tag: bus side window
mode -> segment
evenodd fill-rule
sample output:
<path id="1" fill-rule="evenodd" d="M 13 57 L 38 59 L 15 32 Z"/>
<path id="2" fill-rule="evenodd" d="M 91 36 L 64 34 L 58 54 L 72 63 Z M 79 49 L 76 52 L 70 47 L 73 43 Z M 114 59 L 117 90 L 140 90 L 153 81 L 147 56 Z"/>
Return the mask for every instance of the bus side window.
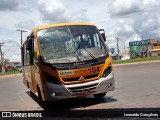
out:
<path id="1" fill-rule="evenodd" d="M 29 42 L 30 46 L 30 65 L 33 65 L 35 62 L 35 57 L 36 59 L 35 55 L 36 56 L 35 48 L 36 50 L 35 45 L 35 40 L 33 34 L 30 38 Z"/>
<path id="2" fill-rule="evenodd" d="M 33 48 L 34 46 L 33 51 L 34 49 L 33 54 L 33 62 L 36 67 L 39 68 L 38 65 L 38 59 L 36 53 L 37 52 L 36 47 L 36 40 L 34 38 L 33 43 Z"/>
<path id="3" fill-rule="evenodd" d="M 23 67 L 24 65 L 24 44 L 21 48 L 21 61 Z"/>
<path id="4" fill-rule="evenodd" d="M 23 51 L 24 61 L 24 66 L 25 66 L 29 65 L 30 61 L 29 49 L 28 51 L 27 47 L 27 43 L 25 43 L 23 47 Z"/>

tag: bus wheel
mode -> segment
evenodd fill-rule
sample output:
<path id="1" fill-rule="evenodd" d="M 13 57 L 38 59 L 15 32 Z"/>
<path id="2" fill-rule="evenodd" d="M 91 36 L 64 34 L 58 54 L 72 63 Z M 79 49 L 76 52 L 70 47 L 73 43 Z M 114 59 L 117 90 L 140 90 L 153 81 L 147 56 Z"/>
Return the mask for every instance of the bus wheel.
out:
<path id="1" fill-rule="evenodd" d="M 27 80 L 26 82 L 27 86 L 27 88 L 29 88 L 29 84 Z"/>
<path id="2" fill-rule="evenodd" d="M 42 97 L 40 90 L 40 89 L 37 85 L 38 97 L 40 103 L 43 102 Z"/>
<path id="3" fill-rule="evenodd" d="M 92 95 L 96 98 L 97 99 L 103 98 L 106 94 L 106 92 L 98 94 L 96 94 Z"/>
<path id="4" fill-rule="evenodd" d="M 34 95 L 34 94 L 30 89 L 30 96 L 33 97 Z"/>
<path id="5" fill-rule="evenodd" d="M 42 100 L 42 97 L 39 86 L 37 86 L 38 96 L 39 102 L 41 107 L 45 108 L 46 106 L 47 108 L 47 102 Z"/>

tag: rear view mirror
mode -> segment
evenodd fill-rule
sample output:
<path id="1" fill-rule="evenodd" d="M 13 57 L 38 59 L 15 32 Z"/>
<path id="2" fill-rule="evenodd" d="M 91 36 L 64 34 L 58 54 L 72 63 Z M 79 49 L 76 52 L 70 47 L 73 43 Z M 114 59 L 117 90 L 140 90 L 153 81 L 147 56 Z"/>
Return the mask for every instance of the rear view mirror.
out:
<path id="1" fill-rule="evenodd" d="M 103 29 L 99 29 L 101 35 L 104 41 L 106 41 L 105 30 Z"/>
<path id="2" fill-rule="evenodd" d="M 106 38 L 105 33 L 101 33 L 101 35 L 104 41 L 106 41 Z"/>
<path id="3" fill-rule="evenodd" d="M 30 51 L 31 50 L 31 46 L 30 42 L 27 42 L 26 49 Z"/>
<path id="4" fill-rule="evenodd" d="M 31 46 L 31 42 L 29 41 L 30 39 L 30 37 L 27 37 L 27 40 L 26 49 L 30 51 L 32 49 Z"/>

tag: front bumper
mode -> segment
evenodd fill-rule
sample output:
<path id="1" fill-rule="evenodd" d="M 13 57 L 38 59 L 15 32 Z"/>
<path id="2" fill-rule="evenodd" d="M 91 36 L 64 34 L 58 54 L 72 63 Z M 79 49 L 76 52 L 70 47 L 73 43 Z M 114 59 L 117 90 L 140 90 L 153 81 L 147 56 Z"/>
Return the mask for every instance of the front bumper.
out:
<path id="1" fill-rule="evenodd" d="M 84 83 L 68 85 L 60 85 L 47 82 L 44 85 L 44 89 L 46 101 L 53 101 L 62 99 L 66 99 L 70 98 L 79 97 L 79 94 L 90 91 L 90 94 L 95 94 L 107 92 L 112 91 L 116 88 L 115 87 L 114 75 L 112 71 L 108 76 L 100 78 L 100 79 Z"/>

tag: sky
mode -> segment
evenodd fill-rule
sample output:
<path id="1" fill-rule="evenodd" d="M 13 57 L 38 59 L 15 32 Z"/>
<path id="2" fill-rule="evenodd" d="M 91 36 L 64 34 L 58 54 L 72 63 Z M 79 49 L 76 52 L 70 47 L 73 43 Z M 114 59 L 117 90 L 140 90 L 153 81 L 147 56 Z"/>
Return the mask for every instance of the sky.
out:
<path id="1" fill-rule="evenodd" d="M 156 39 L 160 38 L 160 0 L 24 0 L 0 0 L 0 43 L 4 43 L 4 46 L 2 46 L 2 50 L 4 53 L 4 58 L 8 59 L 15 62 L 21 60 L 20 43 L 20 32 L 16 29 L 23 29 L 28 31 L 23 33 L 23 42 L 30 33 L 34 27 L 43 25 L 50 24 L 65 22 L 89 22 L 95 24 L 100 30 L 101 28 L 105 29 L 107 40 L 106 44 L 111 48 L 116 48 L 116 37 L 119 41 L 120 50 L 128 47 L 128 43 L 131 41 L 141 40 L 143 35 L 143 39 L 157 38 Z"/>

